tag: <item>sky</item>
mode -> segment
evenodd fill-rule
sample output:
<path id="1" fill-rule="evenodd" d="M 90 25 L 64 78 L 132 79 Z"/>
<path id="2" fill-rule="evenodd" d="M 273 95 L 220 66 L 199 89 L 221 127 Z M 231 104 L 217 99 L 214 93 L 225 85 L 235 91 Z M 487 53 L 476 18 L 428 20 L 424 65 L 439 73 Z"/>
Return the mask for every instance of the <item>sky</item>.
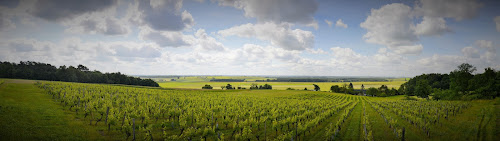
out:
<path id="1" fill-rule="evenodd" d="M 497 51 L 500 47 L 500 1 L 496 0 L 483 1 L 478 0 L 304 0 L 118 0 L 3 0 L 0 3 L 0 61 L 18 62 L 23 61 L 34 61 L 47 63 L 57 66 L 82 64 L 93 70 L 104 72 L 120 72 L 131 75 L 290 75 L 313 76 L 372 76 L 409 77 L 426 73 L 449 73 L 462 63 L 474 64 L 480 74 L 487 66 L 500 71 L 500 57 Z"/>

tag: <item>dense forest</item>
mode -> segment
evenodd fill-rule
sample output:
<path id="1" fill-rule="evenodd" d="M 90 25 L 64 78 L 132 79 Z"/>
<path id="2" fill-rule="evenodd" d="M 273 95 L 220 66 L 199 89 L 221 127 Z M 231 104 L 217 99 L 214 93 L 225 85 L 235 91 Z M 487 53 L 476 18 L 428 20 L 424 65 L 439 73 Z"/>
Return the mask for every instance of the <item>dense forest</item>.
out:
<path id="1" fill-rule="evenodd" d="M 49 64 L 30 61 L 25 62 L 21 61 L 19 64 L 7 62 L 0 62 L 0 78 L 6 78 L 29 79 L 39 80 L 60 81 L 72 82 L 91 83 L 97 83 L 118 84 L 135 85 L 146 86 L 159 87 L 159 84 L 150 79 L 142 79 L 125 75 L 119 72 L 115 73 L 102 73 L 96 70 L 90 71 L 87 67 L 79 64 L 76 68 L 72 66 L 67 67 L 65 65 L 58 68 Z"/>
<path id="2" fill-rule="evenodd" d="M 407 82 L 401 85 L 401 88 L 406 95 L 413 96 L 413 95 L 424 98 L 432 96 L 432 99 L 439 100 L 441 99 L 446 100 L 461 100 L 484 99 L 491 99 L 499 96 L 500 88 L 500 71 L 496 71 L 490 68 L 486 68 L 484 73 L 473 74 L 476 70 L 476 68 L 469 64 L 465 63 L 458 66 L 458 68 L 448 74 L 439 74 L 435 73 L 431 74 L 422 74 L 411 79 Z"/>

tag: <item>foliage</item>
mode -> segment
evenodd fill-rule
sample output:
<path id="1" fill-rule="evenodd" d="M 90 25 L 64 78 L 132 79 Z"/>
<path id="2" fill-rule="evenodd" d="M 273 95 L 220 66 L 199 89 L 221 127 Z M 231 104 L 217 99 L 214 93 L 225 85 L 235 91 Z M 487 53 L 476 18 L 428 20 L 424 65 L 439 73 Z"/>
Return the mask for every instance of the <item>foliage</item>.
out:
<path id="1" fill-rule="evenodd" d="M 318 86 L 319 85 L 313 84 L 315 92 L 316 91 L 320 91 L 320 87 Z"/>
<path id="2" fill-rule="evenodd" d="M 268 84 L 258 86 L 257 84 L 253 83 L 252 82 L 250 89 L 272 89 L 272 86 Z"/>
<path id="3" fill-rule="evenodd" d="M 368 96 L 377 96 L 379 92 L 377 88 L 369 87 L 371 88 L 368 88 L 366 93 L 367 93 Z"/>
<path id="4" fill-rule="evenodd" d="M 213 87 L 207 84 L 204 84 L 206 85 L 201 88 L 203 89 L 213 89 Z"/>
<path id="5" fill-rule="evenodd" d="M 230 89 L 234 89 L 232 85 L 231 84 L 227 84 L 225 88 L 228 90 Z"/>
<path id="6" fill-rule="evenodd" d="M 339 93 L 340 91 L 340 87 L 337 85 L 332 85 L 330 89 L 332 92 Z"/>
<path id="7" fill-rule="evenodd" d="M 500 71 L 496 71 L 490 68 L 486 68 L 484 73 L 478 74 L 472 74 L 476 69 L 475 67 L 467 63 L 463 63 L 457 67 L 457 69 L 447 74 L 423 74 L 415 77 L 400 86 L 400 88 L 405 95 L 413 96 L 414 95 L 425 98 L 429 95 L 433 95 L 433 99 L 438 100 L 457 100 L 488 99 L 492 99 L 499 96 L 500 88 Z"/>

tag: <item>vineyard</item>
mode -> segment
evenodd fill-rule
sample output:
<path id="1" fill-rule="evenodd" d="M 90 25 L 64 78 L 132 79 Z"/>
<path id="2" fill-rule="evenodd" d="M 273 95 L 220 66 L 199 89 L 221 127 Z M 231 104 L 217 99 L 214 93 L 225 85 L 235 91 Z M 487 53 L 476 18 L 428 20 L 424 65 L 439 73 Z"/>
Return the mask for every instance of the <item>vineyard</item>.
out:
<path id="1" fill-rule="evenodd" d="M 284 95 L 265 95 L 220 91 L 172 90 L 105 85 L 58 82 L 36 82 L 36 86 L 42 89 L 56 102 L 79 117 L 81 121 L 90 126 L 104 127 L 104 133 L 118 140 L 287 140 L 419 140 L 462 139 L 470 140 L 495 138 L 494 133 L 496 117 L 493 106 L 483 107 L 474 106 L 481 103 L 457 101 L 412 101 L 396 100 L 320 92 Z"/>

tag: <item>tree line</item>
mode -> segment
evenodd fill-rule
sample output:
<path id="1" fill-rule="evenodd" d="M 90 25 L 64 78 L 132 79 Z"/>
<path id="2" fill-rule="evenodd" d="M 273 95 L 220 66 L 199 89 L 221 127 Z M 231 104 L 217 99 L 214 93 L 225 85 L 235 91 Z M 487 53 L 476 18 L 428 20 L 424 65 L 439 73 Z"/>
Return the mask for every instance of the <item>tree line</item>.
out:
<path id="1" fill-rule="evenodd" d="M 411 96 L 417 96 L 423 98 L 427 98 L 432 95 L 432 99 L 439 100 L 441 99 L 446 100 L 461 100 L 484 99 L 492 99 L 499 96 L 500 86 L 500 71 L 496 71 L 491 68 L 486 68 L 484 73 L 473 74 L 477 68 L 467 63 L 464 63 L 460 65 L 453 71 L 448 74 L 440 74 L 436 73 L 428 74 L 423 74 L 415 77 L 400 86 L 404 91 L 404 94 Z"/>
<path id="2" fill-rule="evenodd" d="M 91 83 L 119 84 L 158 87 L 159 87 L 159 84 L 150 79 L 143 79 L 136 77 L 128 76 L 119 72 L 113 73 L 102 73 L 96 70 L 90 71 L 86 66 L 80 65 L 76 67 L 63 65 L 58 68 L 49 64 L 30 61 L 23 62 L 22 60 L 18 65 L 17 63 L 3 62 L 0 61 L 0 78 L 30 79 L 37 80 L 60 81 L 70 82 Z"/>
<path id="3" fill-rule="evenodd" d="M 384 85 L 382 85 L 378 88 L 375 88 L 371 87 L 367 89 L 366 90 L 364 86 L 362 83 L 361 89 L 354 89 L 353 84 L 351 83 L 348 84 L 350 85 L 344 84 L 342 86 L 336 85 L 332 85 L 330 89 L 331 92 L 340 93 L 350 94 L 354 95 L 361 94 L 365 94 L 368 96 L 386 97 L 387 96 L 401 95 L 401 89 L 397 90 L 394 88 L 389 89 L 388 86 Z"/>
<path id="4" fill-rule="evenodd" d="M 260 86 L 254 83 L 252 83 L 250 87 L 250 89 L 272 89 L 272 85 L 267 84 L 263 85 L 260 85 Z M 221 86 L 220 85 L 221 89 L 228 89 L 226 90 L 235 89 L 247 89 L 244 87 L 235 87 L 230 84 L 225 85 L 227 86 Z M 210 85 L 206 84 L 201 88 L 204 89 L 212 89 L 214 88 Z"/>

